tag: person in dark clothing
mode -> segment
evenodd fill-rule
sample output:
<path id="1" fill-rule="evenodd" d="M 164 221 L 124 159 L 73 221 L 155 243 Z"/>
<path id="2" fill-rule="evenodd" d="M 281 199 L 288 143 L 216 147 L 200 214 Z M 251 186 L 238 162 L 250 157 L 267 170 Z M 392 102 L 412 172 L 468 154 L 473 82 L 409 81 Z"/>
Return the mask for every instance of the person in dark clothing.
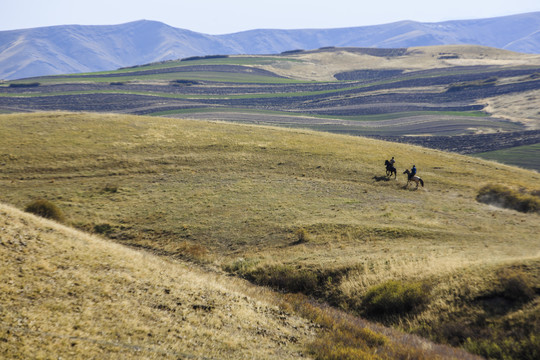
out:
<path id="1" fill-rule="evenodd" d="M 413 167 L 412 166 L 411 171 L 408 178 L 410 180 L 416 175 L 417 171 L 416 167 L 415 166 L 414 164 Z"/>

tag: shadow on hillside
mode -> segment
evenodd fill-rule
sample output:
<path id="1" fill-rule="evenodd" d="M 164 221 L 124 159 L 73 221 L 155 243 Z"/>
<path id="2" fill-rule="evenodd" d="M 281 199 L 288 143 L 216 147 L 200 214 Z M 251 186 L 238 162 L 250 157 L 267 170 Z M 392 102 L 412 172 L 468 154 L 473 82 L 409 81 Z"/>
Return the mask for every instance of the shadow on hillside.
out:
<path id="1" fill-rule="evenodd" d="M 374 176 L 373 179 L 378 182 L 383 181 L 390 181 L 391 179 L 390 177 L 384 176 Z"/>

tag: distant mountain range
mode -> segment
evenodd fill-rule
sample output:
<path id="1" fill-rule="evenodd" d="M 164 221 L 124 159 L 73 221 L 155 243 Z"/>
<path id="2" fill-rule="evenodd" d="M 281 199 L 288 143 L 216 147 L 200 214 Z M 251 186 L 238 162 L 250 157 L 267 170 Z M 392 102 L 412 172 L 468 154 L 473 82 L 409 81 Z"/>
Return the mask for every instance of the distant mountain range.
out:
<path id="1" fill-rule="evenodd" d="M 427 23 L 404 21 L 381 25 L 330 29 L 278 30 L 269 29 L 253 30 L 223 35 L 210 35 L 172 27 L 159 22 L 143 20 L 119 25 L 93 26 L 69 25 L 6 31 L 0 31 L 0 79 L 9 80 L 37 76 L 110 70 L 130 66 L 194 56 L 244 54 L 270 54 L 299 49 L 314 49 L 331 46 L 342 47 L 366 47 L 387 48 L 455 44 L 475 44 L 526 53 L 540 53 L 540 12 L 535 12 L 495 18 Z"/>

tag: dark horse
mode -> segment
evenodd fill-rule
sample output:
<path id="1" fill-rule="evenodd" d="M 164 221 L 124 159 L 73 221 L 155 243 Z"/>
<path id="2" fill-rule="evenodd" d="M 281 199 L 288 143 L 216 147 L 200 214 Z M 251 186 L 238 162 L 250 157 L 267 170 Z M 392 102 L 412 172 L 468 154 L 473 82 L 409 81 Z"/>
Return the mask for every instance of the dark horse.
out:
<path id="1" fill-rule="evenodd" d="M 424 188 L 424 182 L 420 177 L 416 176 L 416 175 L 411 178 L 409 178 L 410 172 L 407 168 L 403 173 L 403 174 L 407 174 L 408 180 L 406 185 L 404 186 L 407 187 L 411 181 L 414 181 L 416 183 L 416 187 L 417 189 L 420 183 Z"/>
<path id="2" fill-rule="evenodd" d="M 393 173 L 396 179 L 397 177 L 397 171 L 395 167 L 387 160 L 385 160 L 386 171 L 386 175 L 387 177 L 390 176 L 390 178 Z"/>

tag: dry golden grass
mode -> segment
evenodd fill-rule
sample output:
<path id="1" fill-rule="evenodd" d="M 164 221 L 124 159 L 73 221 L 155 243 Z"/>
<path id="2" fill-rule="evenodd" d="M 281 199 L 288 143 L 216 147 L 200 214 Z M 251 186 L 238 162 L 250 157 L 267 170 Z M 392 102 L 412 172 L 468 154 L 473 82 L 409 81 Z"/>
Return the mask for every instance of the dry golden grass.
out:
<path id="1" fill-rule="evenodd" d="M 431 301 L 425 312 L 407 320 L 413 328 L 423 321 L 434 321 L 446 309 L 455 309 L 456 288 L 467 289 L 478 296 L 488 286 L 489 274 L 499 267 L 538 261 L 540 254 L 540 222 L 537 214 L 525 214 L 480 203 L 475 200 L 478 190 L 487 184 L 499 184 L 515 189 L 540 190 L 540 175 L 534 172 L 468 157 L 401 144 L 317 132 L 158 118 L 95 114 L 47 113 L 47 114 L 0 115 L 0 133 L 4 134 L 0 147 L 0 201 L 22 208 L 37 197 L 51 200 L 63 210 L 68 224 L 87 230 L 110 229 L 105 235 L 116 241 L 175 258 L 189 259 L 210 268 L 242 268 L 246 272 L 271 266 L 284 266 L 311 271 L 343 274 L 333 285 L 347 306 L 355 307 L 370 287 L 388 280 L 431 282 L 435 284 Z M 405 187 L 405 176 L 400 172 L 415 163 L 427 187 L 416 190 Z M 397 180 L 384 178 L 384 160 L 396 156 L 399 174 Z M 298 243 L 298 229 L 304 229 L 305 240 Z"/>
<path id="2" fill-rule="evenodd" d="M 538 223 L 536 216 L 500 209 L 475 202 L 476 193 L 484 184 L 493 183 L 516 188 L 540 189 L 540 178 L 537 173 L 458 155 L 399 144 L 321 133 L 169 119 L 90 114 L 1 115 L 0 129 L 4 135 L 0 150 L 3 165 L 0 180 L 3 190 L 0 200 L 22 208 L 36 198 L 47 198 L 61 208 L 71 224 L 89 230 L 100 224 L 109 224 L 113 230 L 111 236 L 120 241 L 179 255 L 189 242 L 208 248 L 211 262 L 220 264 L 242 256 L 296 264 L 334 266 L 364 265 L 379 280 L 411 269 L 422 275 L 424 269 L 453 269 L 485 261 L 498 261 L 538 255 L 537 243 Z M 404 189 L 405 176 L 400 173 L 397 180 L 384 181 L 383 160 L 396 155 L 398 170 L 416 164 L 427 186 L 418 190 Z M 297 228 L 305 228 L 312 240 L 308 243 L 292 246 Z M 108 187 L 117 188 L 116 192 L 107 191 Z M 487 252 L 487 257 L 477 255 Z"/>
<path id="3" fill-rule="evenodd" d="M 333 52 L 291 54 L 286 57 L 301 60 L 301 62 L 295 63 L 289 61 L 277 62 L 264 68 L 284 76 L 302 80 L 333 81 L 336 73 L 360 69 L 403 69 L 411 71 L 458 66 L 492 65 L 501 66 L 537 66 L 540 62 L 540 56 L 535 54 L 524 54 L 493 48 L 471 45 L 446 45 L 442 46 L 410 47 L 405 55 L 392 57 L 379 57 L 342 50 L 338 50 L 337 54 Z M 456 59 L 441 58 L 441 55 L 459 55 Z"/>
<path id="4" fill-rule="evenodd" d="M 248 286 L 245 282 L 210 273 L 205 273 L 190 266 L 124 247 L 0 204 L 0 258 L 2 265 L 0 277 L 0 357 L 7 359 L 51 358 L 139 358 L 143 359 L 164 358 L 254 358 L 267 359 L 298 358 L 307 344 L 314 338 L 315 331 L 311 323 L 296 316 L 285 313 L 270 301 L 275 297 L 268 291 Z"/>
<path id="5" fill-rule="evenodd" d="M 480 103 L 487 104 L 486 111 L 498 117 L 525 124 L 526 127 L 531 130 L 536 130 L 540 129 L 540 90 L 534 90 L 513 95 L 507 95 L 485 99 Z"/>
<path id="6" fill-rule="evenodd" d="M 477 359 L 464 351 L 440 345 L 359 319 L 299 296 L 283 296 L 262 288 L 257 288 L 237 279 L 202 270 L 191 265 L 131 249 L 0 204 L 0 258 L 3 270 L 0 274 L 0 357 L 12 359 L 38 358 L 43 359 L 86 359 L 90 358 L 169 359 L 187 358 L 200 359 L 258 359 L 329 358 L 338 355 L 356 358 L 383 359 L 405 358 L 418 359 Z"/>

